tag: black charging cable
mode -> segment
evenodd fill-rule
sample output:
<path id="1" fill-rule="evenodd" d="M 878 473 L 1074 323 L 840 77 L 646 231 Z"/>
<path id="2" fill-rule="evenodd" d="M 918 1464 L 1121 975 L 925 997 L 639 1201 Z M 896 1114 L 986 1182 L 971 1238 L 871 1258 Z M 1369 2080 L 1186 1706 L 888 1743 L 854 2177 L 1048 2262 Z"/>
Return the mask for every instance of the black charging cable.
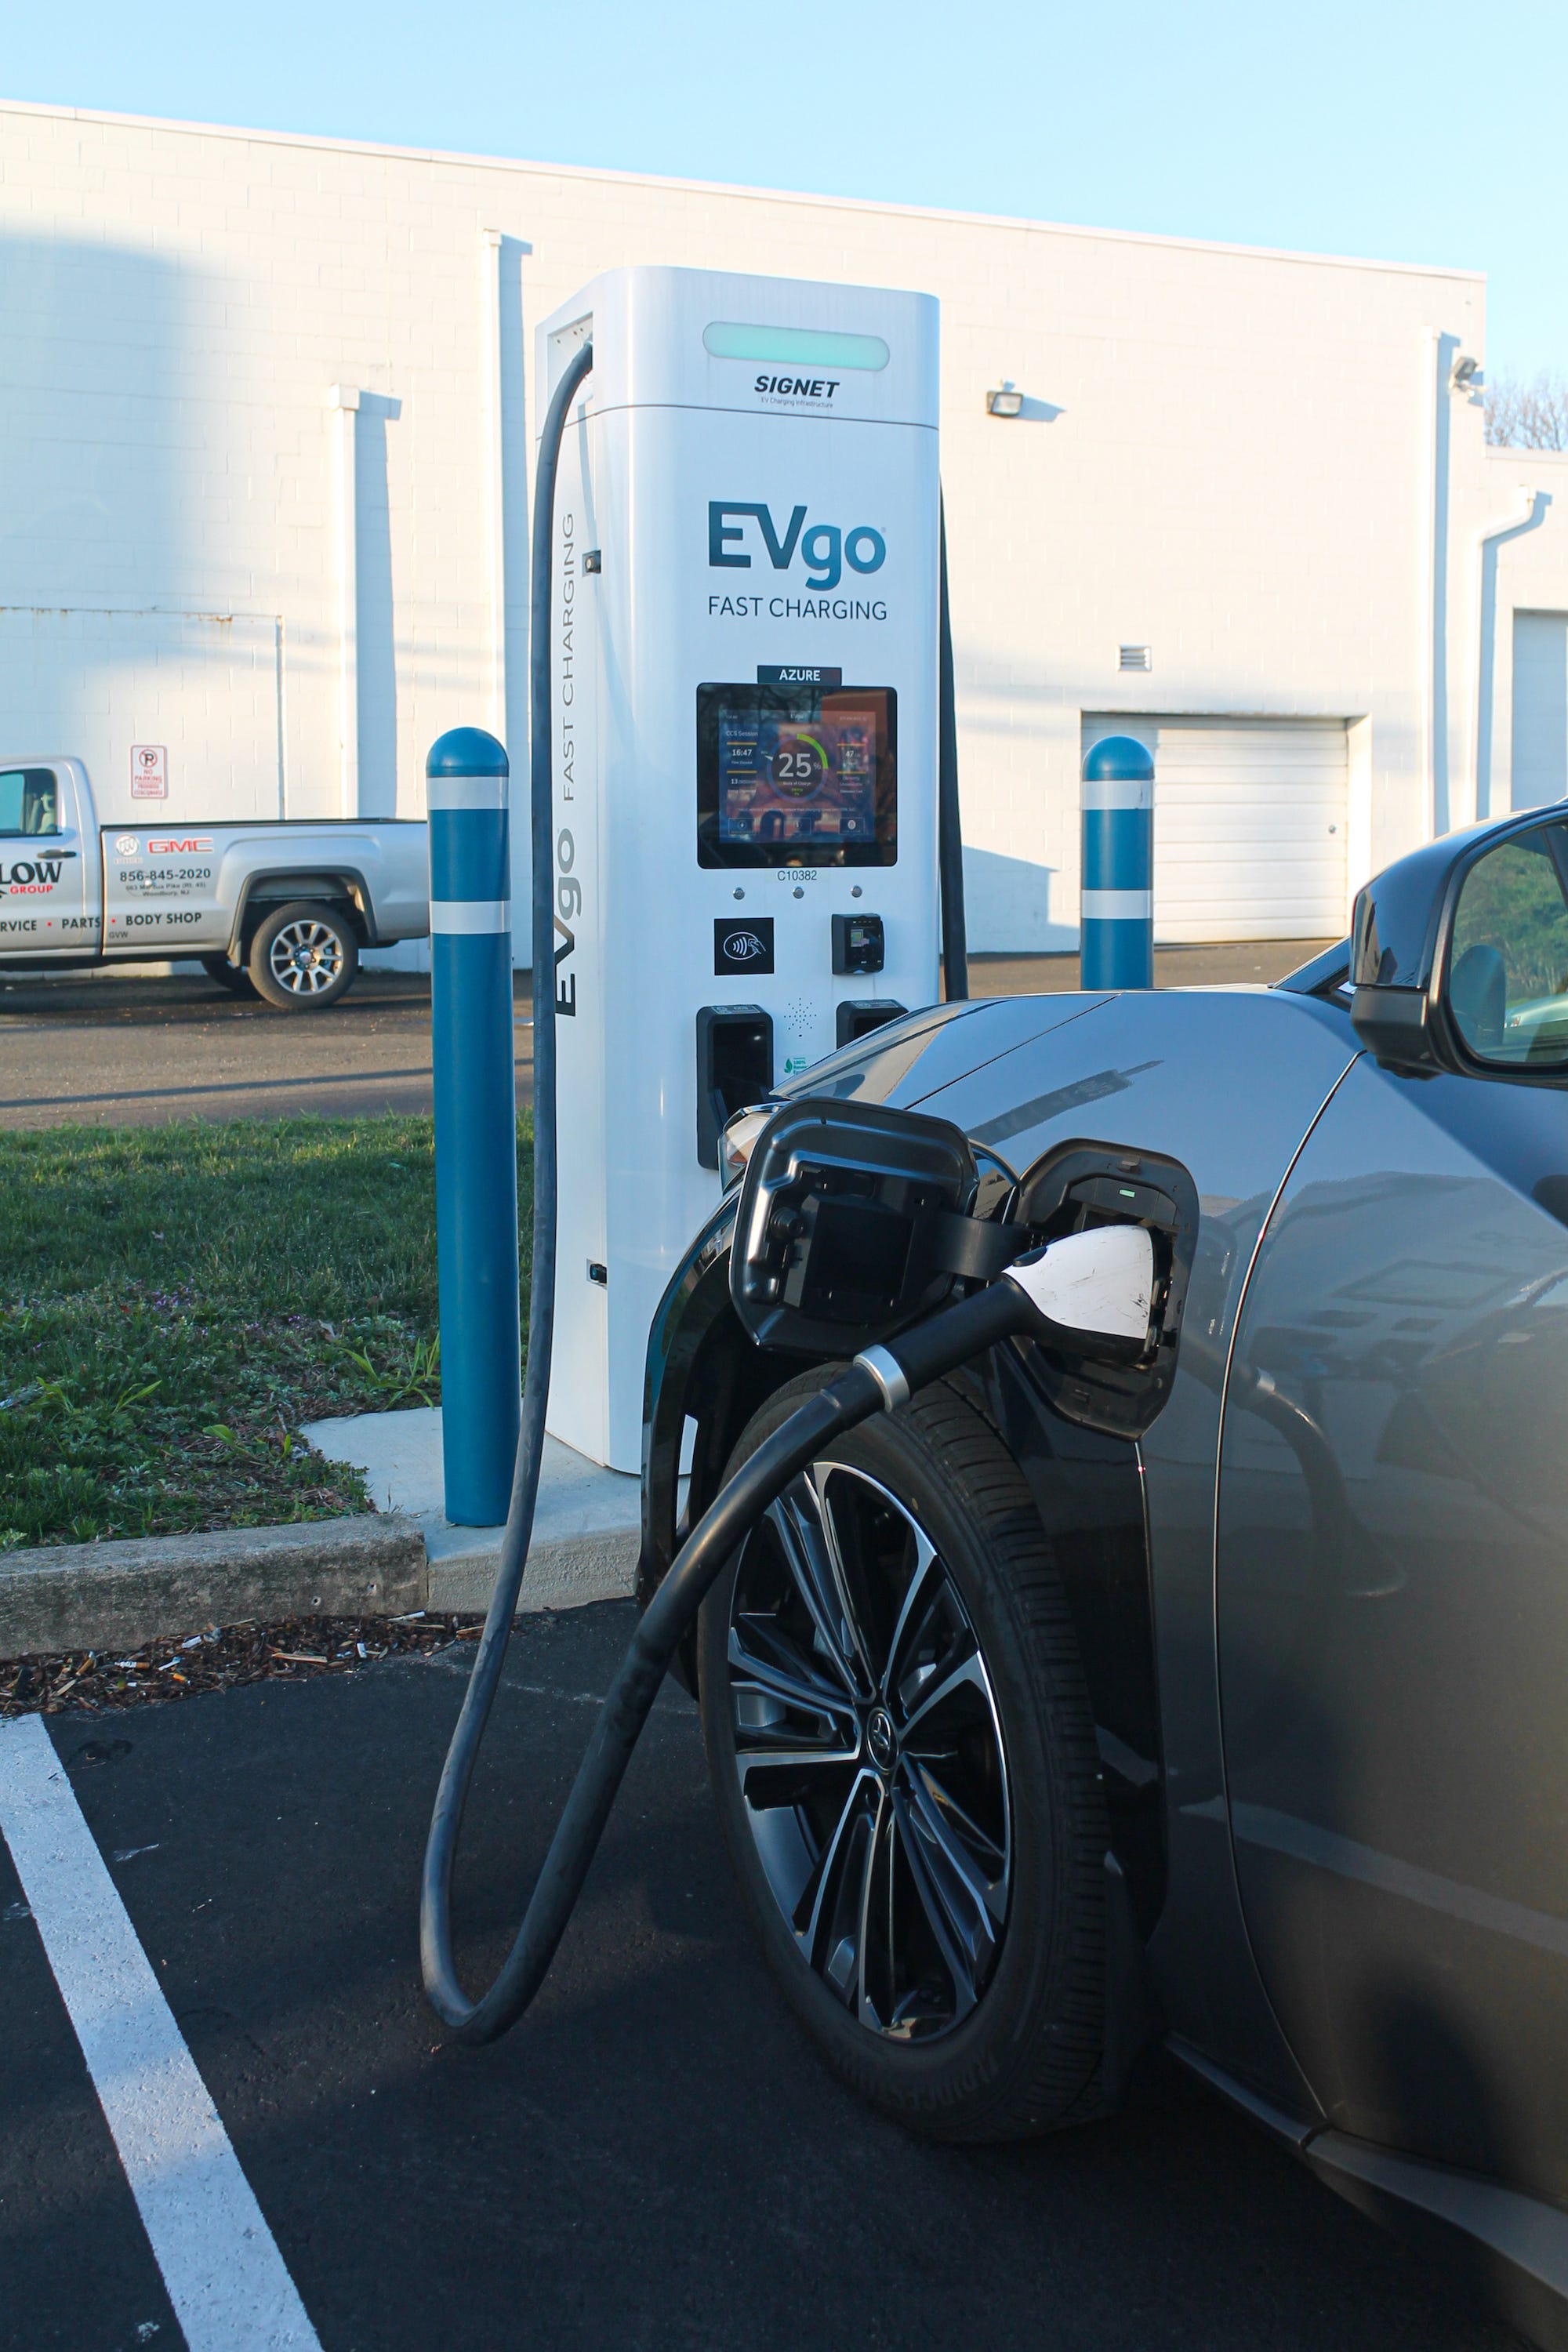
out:
<path id="1" fill-rule="evenodd" d="M 582 1889 L 627 1764 L 678 1647 L 709 1591 L 741 1542 L 788 1484 L 832 1441 L 1014 1332 L 1046 1328 L 1022 1283 L 1010 1272 L 991 1286 L 939 1313 L 887 1345 L 869 1349 L 788 1417 L 725 1486 L 682 1548 L 643 1615 L 607 1696 L 507 1961 L 488 1992 L 476 2003 L 466 1997 L 452 1968 L 447 1906 L 450 1865 L 472 1752 L 459 1763 L 456 1737 L 441 1786 L 452 1793 L 447 1814 L 438 1810 L 426 1854 L 422 1951 L 426 1992 L 441 2019 L 465 2042 L 481 2043 L 500 2038 L 528 2008 L 542 1981 Z M 497 1622 L 493 1600 L 484 1639 L 489 1640 Z M 471 1739 L 476 1747 L 484 1716 L 478 1712 Z M 472 1682 L 463 1718 L 474 1705 Z"/>
<path id="2" fill-rule="evenodd" d="M 543 1449 L 552 1349 L 558 1188 L 552 809 L 552 589 L 556 476 L 568 409 L 592 367 L 592 342 L 586 341 L 571 359 L 552 396 L 542 434 L 536 474 L 531 555 L 531 789 L 533 1155 L 532 1244 L 527 1366 L 512 1487 L 495 1585 L 465 1697 L 442 1773 L 426 1842 L 421 1885 L 420 1934 L 422 1971 L 427 1994 L 443 2021 L 461 2029 L 490 2017 L 495 1991 L 478 2005 L 468 2002 L 457 1979 L 450 1924 L 451 1880 L 465 1801 L 504 1661 L 531 1536 Z M 483 2040 L 504 2030 L 511 2015 L 490 2026 L 481 2021 L 468 2038 Z"/>

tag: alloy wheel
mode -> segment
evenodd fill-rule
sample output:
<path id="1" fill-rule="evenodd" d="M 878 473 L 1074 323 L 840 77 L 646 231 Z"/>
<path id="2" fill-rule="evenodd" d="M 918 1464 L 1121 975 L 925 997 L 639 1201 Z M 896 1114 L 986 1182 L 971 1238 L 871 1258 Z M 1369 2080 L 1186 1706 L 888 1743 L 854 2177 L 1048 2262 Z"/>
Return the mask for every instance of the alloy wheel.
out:
<path id="1" fill-rule="evenodd" d="M 826 1462 L 798 1475 L 746 1540 L 738 1566 L 727 1633 L 731 1705 L 743 1811 L 766 1879 L 804 1961 L 868 2031 L 899 2042 L 931 2041 L 963 2022 L 992 1981 L 1006 1926 L 1011 1873 L 1011 1829 L 1005 1751 L 991 1679 L 968 1613 L 931 1538 L 894 1496 L 864 1472 Z"/>
<path id="2" fill-rule="evenodd" d="M 342 940 L 330 926 L 314 918 L 303 918 L 282 926 L 269 946 L 267 958 L 272 974 L 279 986 L 298 996 L 311 996 L 322 993 L 339 979 L 343 964 Z"/>

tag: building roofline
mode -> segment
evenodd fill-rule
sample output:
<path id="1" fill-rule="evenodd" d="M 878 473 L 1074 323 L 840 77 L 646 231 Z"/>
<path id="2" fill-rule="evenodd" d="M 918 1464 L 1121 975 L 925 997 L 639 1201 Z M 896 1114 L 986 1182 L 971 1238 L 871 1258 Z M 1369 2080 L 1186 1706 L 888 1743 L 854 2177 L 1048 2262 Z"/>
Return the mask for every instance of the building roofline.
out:
<path id="1" fill-rule="evenodd" d="M 824 209 L 1174 249 L 1249 259 L 1371 271 L 1485 284 L 1486 271 L 1241 244 L 888 202 L 752 186 L 516 158 L 116 112 L 0 98 L 0 113 L 138 129 L 255 143 L 554 177 Z"/>
<path id="2" fill-rule="evenodd" d="M 1511 466 L 1524 471 L 1539 464 L 1560 466 L 1568 465 L 1568 451 L 1531 447 L 1524 445 L 1486 444 L 1483 454 L 1486 462 Z"/>

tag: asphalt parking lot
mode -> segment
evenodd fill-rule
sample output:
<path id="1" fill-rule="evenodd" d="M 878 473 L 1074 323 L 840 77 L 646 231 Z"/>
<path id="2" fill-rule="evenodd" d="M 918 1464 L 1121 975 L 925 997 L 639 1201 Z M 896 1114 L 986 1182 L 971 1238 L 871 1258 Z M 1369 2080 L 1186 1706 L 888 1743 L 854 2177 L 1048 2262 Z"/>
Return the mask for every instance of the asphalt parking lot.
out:
<path id="1" fill-rule="evenodd" d="M 363 972 L 342 1004 L 324 1013 L 282 1015 L 255 999 L 235 999 L 203 977 L 154 977 L 127 972 L 0 984 L 0 1127 L 18 1129 L 72 1124 L 158 1124 L 183 1118 L 279 1118 L 307 1113 L 339 1118 L 428 1110 L 432 1105 L 429 981 L 421 975 Z M 519 1096 L 528 1100 L 531 1083 L 531 1027 L 526 992 L 520 989 L 516 1005 Z"/>
<path id="2" fill-rule="evenodd" d="M 672 1688 L 658 1702 L 578 1913 L 535 2010 L 494 2050 L 447 2046 L 419 1993 L 415 1914 L 423 1828 L 472 1650 L 465 1646 L 317 1684 L 257 1684 L 117 1717 L 60 1714 L 47 1732 L 321 2344 L 331 2352 L 526 2345 L 873 2352 L 888 2347 L 1051 2347 L 1506 2352 L 1517 2339 L 1194 2084 L 1156 2063 L 1129 2115 L 1068 2137 L 967 2151 L 917 2144 L 862 2108 L 821 2070 L 773 1988 L 738 1910 L 710 1810 L 694 1707 Z M 83 2352 L 179 2345 L 182 2335 L 19 1881 L 0 1844 L 0 2342 Z M 631 1622 L 628 1603 L 521 1621 L 472 1808 L 458 1908 L 472 1979 L 496 1966 Z"/>
<path id="3" fill-rule="evenodd" d="M 158 976 L 131 971 L 46 978 L 0 978 L 0 1129 L 67 1124 L 151 1124 L 188 1118 L 283 1117 L 307 1112 L 335 1118 L 430 1109 L 431 1099 L 429 984 L 423 975 L 363 971 L 342 1004 L 324 1013 L 281 1015 L 253 999 L 234 999 L 202 975 Z M 1273 981 L 1328 942 L 1266 942 L 1159 951 L 1155 973 L 1160 985 Z M 1018 993 L 1078 987 L 1077 957 L 976 957 L 971 961 L 973 993 Z M 519 975 L 514 993 L 518 1100 L 531 1096 L 531 1038 L 527 977 Z"/>

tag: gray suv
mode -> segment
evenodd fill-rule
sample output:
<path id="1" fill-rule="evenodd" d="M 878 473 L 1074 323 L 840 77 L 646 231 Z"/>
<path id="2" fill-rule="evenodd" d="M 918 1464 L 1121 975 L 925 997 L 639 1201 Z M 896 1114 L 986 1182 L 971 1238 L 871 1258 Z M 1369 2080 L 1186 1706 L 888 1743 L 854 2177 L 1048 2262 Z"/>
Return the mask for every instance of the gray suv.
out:
<path id="1" fill-rule="evenodd" d="M 1156 2037 L 1358 2205 L 1440 2232 L 1539 2341 L 1568 2345 L 1568 817 L 1540 811 L 1439 841 L 1391 867 L 1361 895 L 1352 940 L 1269 991 L 1195 991 L 959 1003 L 910 1016 L 781 1091 L 943 1118 L 967 1138 L 978 1175 L 971 1213 L 1049 1236 L 1111 1218 L 1146 1224 L 1161 1267 L 1155 1336 L 1139 1362 L 1092 1366 L 1016 1339 L 830 1447 L 767 1514 L 710 1595 L 681 1668 L 700 1700 L 717 1805 L 744 1902 L 784 1995 L 837 2071 L 910 2127 L 958 2139 L 1035 2133 L 1114 2107 L 1139 2052 Z M 649 1340 L 641 1586 L 645 1601 L 731 1467 L 859 1342 L 804 1353 L 752 1346 L 731 1303 L 733 1187 L 670 1285 Z M 732 1171 L 762 1122 L 735 1121 Z"/>

